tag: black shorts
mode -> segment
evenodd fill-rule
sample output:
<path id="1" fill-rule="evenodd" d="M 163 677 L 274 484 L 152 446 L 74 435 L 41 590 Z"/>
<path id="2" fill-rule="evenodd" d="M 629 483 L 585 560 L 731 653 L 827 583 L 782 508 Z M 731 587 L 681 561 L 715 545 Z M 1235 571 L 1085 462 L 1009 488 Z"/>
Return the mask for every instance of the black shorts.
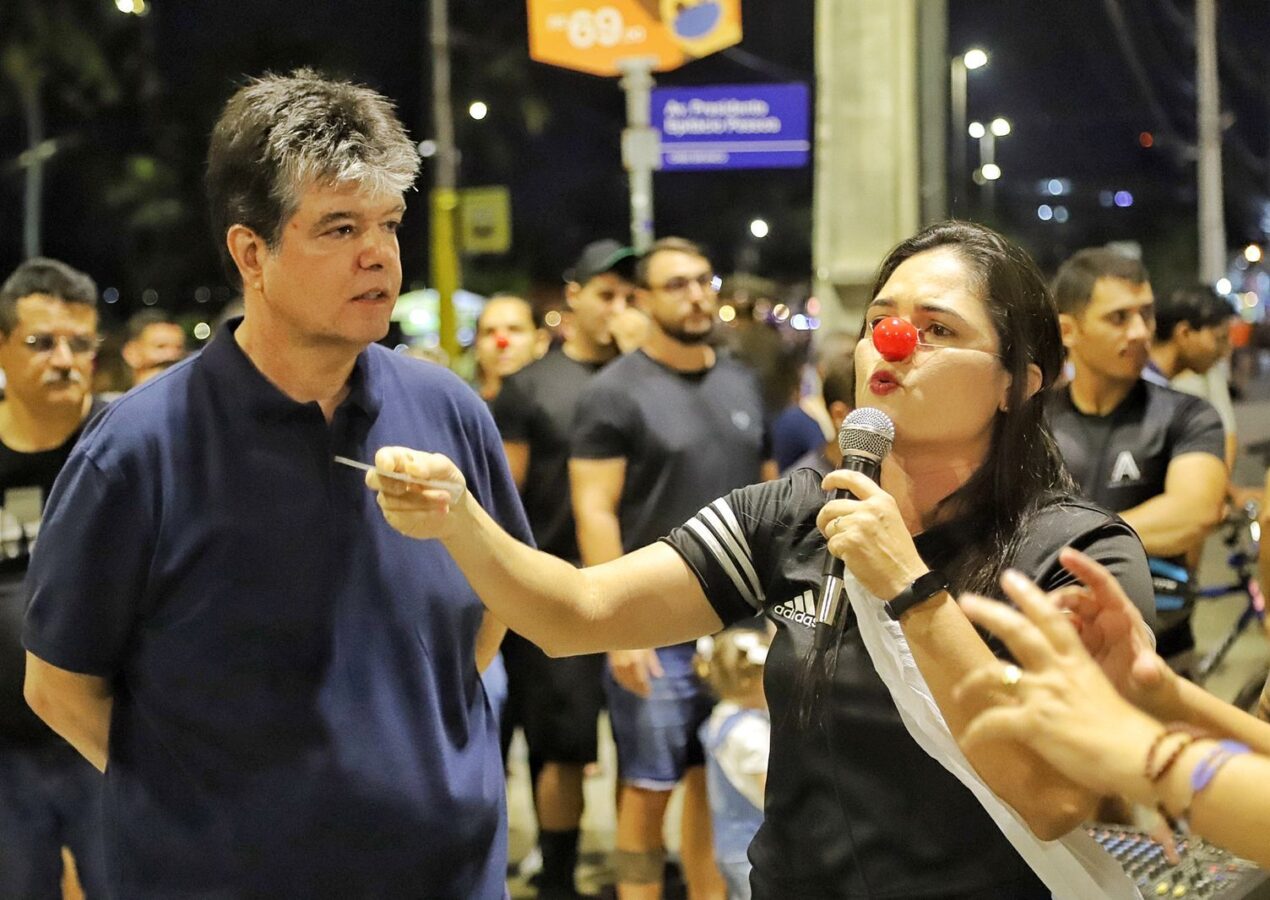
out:
<path id="1" fill-rule="evenodd" d="M 552 659 L 530 642 L 509 631 L 502 648 L 509 681 L 509 694 L 504 716 L 505 732 L 518 725 L 524 731 L 531 761 L 536 766 L 545 763 L 587 764 L 597 760 L 597 719 L 604 702 L 603 679 L 605 654 L 596 654 Z"/>

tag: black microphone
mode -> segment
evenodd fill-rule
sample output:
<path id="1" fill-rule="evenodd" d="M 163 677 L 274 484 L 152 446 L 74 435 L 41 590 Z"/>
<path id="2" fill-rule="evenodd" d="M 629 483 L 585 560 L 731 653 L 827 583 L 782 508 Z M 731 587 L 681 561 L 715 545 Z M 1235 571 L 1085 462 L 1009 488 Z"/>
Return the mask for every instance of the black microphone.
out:
<path id="1" fill-rule="evenodd" d="M 874 482 L 878 481 L 882 461 L 891 449 L 895 434 L 894 425 L 886 414 L 874 408 L 860 408 L 851 412 L 844 421 L 838 436 L 838 442 L 843 458 L 840 468 L 862 473 Z M 841 611 L 841 600 L 844 571 L 843 561 L 826 550 L 826 558 L 822 573 L 822 589 L 816 611 L 815 646 L 817 651 L 825 651 L 833 638 Z M 834 491 L 834 499 L 853 498 L 849 491 L 838 489 Z"/>

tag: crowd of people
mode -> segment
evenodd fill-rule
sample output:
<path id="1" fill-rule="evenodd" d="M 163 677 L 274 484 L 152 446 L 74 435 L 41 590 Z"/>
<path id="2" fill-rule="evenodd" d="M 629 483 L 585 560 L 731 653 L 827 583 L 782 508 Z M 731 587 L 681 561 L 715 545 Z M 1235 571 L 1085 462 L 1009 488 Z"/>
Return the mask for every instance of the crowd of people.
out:
<path id="1" fill-rule="evenodd" d="M 58 260 L 27 260 L 0 285 L 0 547 L 0 897 L 58 897 L 69 871 L 88 897 L 504 897 L 509 862 L 504 780 L 511 733 L 519 727 L 529 751 L 542 898 L 575 898 L 586 771 L 598 758 L 597 723 L 606 708 L 618 755 L 614 876 L 623 900 L 663 897 L 668 866 L 664 834 L 671 790 L 683 786 L 678 865 L 689 897 L 1133 897 L 1135 888 L 1079 827 L 1123 798 L 1268 866 L 1270 727 L 1188 682 L 1196 552 L 1222 515 L 1236 443 L 1222 368 L 1232 310 L 1207 288 L 1186 286 L 1157 298 L 1143 264 L 1107 249 L 1080 250 L 1048 282 L 1022 248 L 980 224 L 940 222 L 899 243 L 880 263 L 859 334 L 826 334 L 817 342 L 812 393 L 800 390 L 802 369 L 761 321 L 719 340 L 720 285 L 707 250 L 683 237 L 663 237 L 641 254 L 609 238 L 585 245 L 563 279 L 564 340 L 552 343 L 532 301 L 506 293 L 489 298 L 476 325 L 474 382 L 381 345 L 402 280 L 396 232 L 420 163 L 388 100 L 367 88 L 302 71 L 252 80 L 229 99 L 212 134 L 205 182 L 218 248 L 244 308 L 191 357 L 179 324 L 151 309 L 131 320 L 122 352 L 133 386 L 116 396 L 93 391 L 98 322 L 93 279 Z M 844 465 L 836 435 L 854 409 L 881 411 L 895 428 L 876 481 Z M 823 647 L 815 629 L 827 556 L 845 563 L 843 607 Z M 741 278 L 722 286 L 740 310 L 757 287 Z M 373 465 L 364 481 L 335 457 Z"/>

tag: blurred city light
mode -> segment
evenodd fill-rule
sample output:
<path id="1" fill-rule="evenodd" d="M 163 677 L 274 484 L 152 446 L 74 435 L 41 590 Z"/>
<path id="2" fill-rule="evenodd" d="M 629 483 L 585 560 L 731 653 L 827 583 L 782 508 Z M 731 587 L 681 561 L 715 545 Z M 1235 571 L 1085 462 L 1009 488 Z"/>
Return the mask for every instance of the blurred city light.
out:
<path id="1" fill-rule="evenodd" d="M 1132 206 L 1134 201 L 1132 193 L 1126 190 L 1121 190 L 1114 193 L 1113 200 L 1116 207 L 1125 208 Z"/>
<path id="2" fill-rule="evenodd" d="M 198 322 L 193 329 L 193 334 L 196 339 L 201 340 L 205 340 L 210 336 L 211 332 L 210 325 L 206 322 Z"/>
<path id="3" fill-rule="evenodd" d="M 141 299 L 144 305 L 151 306 L 158 304 L 159 296 L 158 291 L 152 288 L 148 288 L 143 291 Z"/>
<path id="4" fill-rule="evenodd" d="M 1251 263 L 1255 263 L 1260 262 L 1263 256 L 1261 248 L 1255 244 L 1249 244 L 1244 250 L 1244 256 L 1247 261 Z"/>
<path id="5" fill-rule="evenodd" d="M 140 16 L 146 15 L 149 11 L 148 4 L 143 0 L 115 0 L 115 7 L 122 13 Z"/>
<path id="6" fill-rule="evenodd" d="M 1146 148 L 1151 148 L 1154 144 L 1154 137 L 1152 133 L 1148 131 L 1142 131 L 1138 137 L 1138 141 L 1141 147 Z"/>
<path id="7" fill-rule="evenodd" d="M 804 331 L 809 329 L 809 322 L 805 315 L 801 313 L 796 313 L 791 317 L 790 322 L 791 327 L 795 330 Z"/>
<path id="8" fill-rule="evenodd" d="M 1231 282 L 1228 278 L 1223 277 L 1218 279 L 1215 285 L 1215 288 L 1218 293 L 1224 296 L 1230 294 L 1233 286 Z"/>
<path id="9" fill-rule="evenodd" d="M 116 287 L 107 287 L 102 293 L 102 298 L 105 303 L 110 304 L 117 303 L 121 295 Z"/>
<path id="10" fill-rule="evenodd" d="M 1054 221 L 1059 224 L 1065 223 L 1070 219 L 1068 208 L 1062 205 L 1055 206 L 1053 211 Z"/>
<path id="11" fill-rule="evenodd" d="M 206 286 L 200 286 L 194 290 L 194 298 L 196 302 L 201 304 L 209 302 L 211 298 L 211 290 Z"/>
<path id="12" fill-rule="evenodd" d="M 475 101 L 470 104 L 468 111 L 471 118 L 478 121 L 484 119 L 487 115 L 489 110 L 487 104 L 481 101 Z"/>
<path id="13" fill-rule="evenodd" d="M 431 139 L 426 139 L 419 142 L 418 147 L 418 152 L 421 158 L 430 158 L 436 155 L 438 148 L 436 141 Z"/>
<path id="14" fill-rule="evenodd" d="M 988 56 L 986 52 L 979 48 L 971 48 L 963 54 L 963 62 L 966 68 L 972 70 L 980 68 L 987 64 L 988 60 Z"/>
<path id="15" fill-rule="evenodd" d="M 728 304 L 725 304 L 719 307 L 718 313 L 719 319 L 726 323 L 732 322 L 736 317 L 736 311 L 734 307 Z"/>
<path id="16" fill-rule="evenodd" d="M 986 133 L 985 127 L 981 122 L 973 121 L 968 125 L 968 132 L 969 136 L 976 139 L 980 139 L 984 137 Z"/>
<path id="17" fill-rule="evenodd" d="M 981 167 L 981 173 L 983 178 L 987 181 L 994 181 L 999 179 L 1002 173 L 1000 167 L 994 163 L 988 163 Z"/>
<path id="18" fill-rule="evenodd" d="M 561 313 L 557 310 L 549 310 L 544 317 L 544 321 L 547 327 L 552 328 L 556 328 L 561 324 L 562 318 Z"/>
<path id="19" fill-rule="evenodd" d="M 769 233 L 770 229 L 768 224 L 764 219 L 756 218 L 749 223 L 749 229 L 751 234 L 755 237 L 760 239 L 766 237 Z"/>
<path id="20" fill-rule="evenodd" d="M 1009 135 L 1012 129 L 1010 122 L 1003 117 L 998 117 L 993 119 L 989 126 L 992 134 L 998 137 L 1003 137 Z"/>
<path id="21" fill-rule="evenodd" d="M 1051 206 L 1047 204 L 1041 204 L 1037 209 L 1037 217 L 1042 221 L 1051 221 L 1053 218 L 1053 210 Z"/>
<path id="22" fill-rule="evenodd" d="M 790 309 L 783 303 L 778 303 L 772 310 L 772 317 L 781 322 L 785 321 L 790 316 Z"/>

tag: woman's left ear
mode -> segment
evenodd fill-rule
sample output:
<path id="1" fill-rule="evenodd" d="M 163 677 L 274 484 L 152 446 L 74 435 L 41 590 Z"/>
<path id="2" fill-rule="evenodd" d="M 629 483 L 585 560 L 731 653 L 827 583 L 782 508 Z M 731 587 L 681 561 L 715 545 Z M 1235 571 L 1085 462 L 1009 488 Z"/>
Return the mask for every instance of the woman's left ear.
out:
<path id="1" fill-rule="evenodd" d="M 1043 382 L 1043 375 L 1038 365 L 1034 363 L 1027 366 L 1027 380 L 1024 400 L 1029 399 L 1039 391 Z M 1006 384 L 1005 392 L 999 405 L 999 411 L 1007 412 L 1009 408 L 1009 392 L 1012 380 Z"/>

